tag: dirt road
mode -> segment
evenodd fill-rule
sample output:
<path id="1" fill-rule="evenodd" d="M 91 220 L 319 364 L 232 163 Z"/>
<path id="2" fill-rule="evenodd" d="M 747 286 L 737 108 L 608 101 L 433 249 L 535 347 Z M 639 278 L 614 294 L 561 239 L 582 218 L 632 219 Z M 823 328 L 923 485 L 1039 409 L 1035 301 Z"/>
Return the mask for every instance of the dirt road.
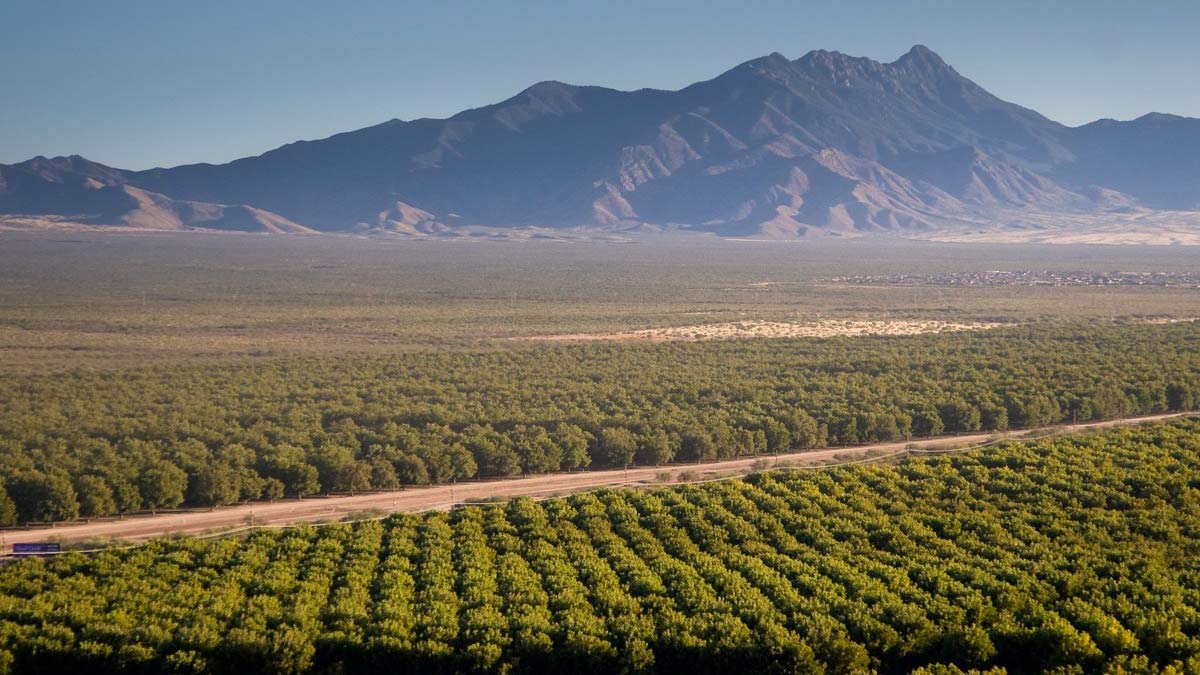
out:
<path id="1" fill-rule="evenodd" d="M 679 481 L 683 472 L 688 480 L 741 475 L 761 467 L 763 460 L 769 466 L 819 466 L 852 462 L 904 451 L 909 446 L 927 450 L 980 444 L 998 437 L 994 434 L 981 433 L 924 440 L 806 451 L 771 457 L 747 458 L 708 463 L 550 474 L 528 477 L 413 488 L 402 491 L 248 504 L 210 510 L 200 510 L 102 520 L 23 530 L 10 530 L 0 533 L 0 554 L 9 554 L 13 543 L 56 541 L 75 542 L 97 539 L 117 539 L 133 542 L 175 534 L 195 535 L 253 525 L 279 526 L 303 522 L 333 521 L 364 512 L 414 512 L 449 509 L 456 504 L 476 500 L 525 496 L 542 497 L 605 487 L 625 486 L 660 482 L 660 475 L 667 474 L 670 481 Z M 1184 414 L 1168 414 L 1055 427 L 1063 433 L 1169 419 Z M 1003 438 L 1018 439 L 1043 430 L 1028 430 L 1006 433 Z"/>

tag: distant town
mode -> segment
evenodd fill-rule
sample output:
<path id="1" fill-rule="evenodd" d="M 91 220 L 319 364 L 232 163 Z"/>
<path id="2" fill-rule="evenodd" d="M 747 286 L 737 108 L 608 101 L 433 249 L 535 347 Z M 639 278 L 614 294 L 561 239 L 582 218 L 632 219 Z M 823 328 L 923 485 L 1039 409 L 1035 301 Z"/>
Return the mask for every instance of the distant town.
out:
<path id="1" fill-rule="evenodd" d="M 1123 286 L 1186 287 L 1200 288 L 1200 272 L 1102 272 L 1078 271 L 1022 270 L 1006 271 L 997 270 L 977 272 L 954 272 L 931 274 L 861 275 L 829 278 L 828 282 L 864 285 L 946 286 Z"/>

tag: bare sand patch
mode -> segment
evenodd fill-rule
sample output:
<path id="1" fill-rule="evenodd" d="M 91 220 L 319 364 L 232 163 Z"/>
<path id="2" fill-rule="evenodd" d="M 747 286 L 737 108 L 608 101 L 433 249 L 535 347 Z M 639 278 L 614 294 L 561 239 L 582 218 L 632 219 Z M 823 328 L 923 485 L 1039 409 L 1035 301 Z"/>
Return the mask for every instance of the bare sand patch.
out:
<path id="1" fill-rule="evenodd" d="M 1140 209 L 1128 214 L 1106 214 L 1100 217 L 1108 220 L 1097 225 L 1097 216 L 1089 214 L 1054 214 L 1036 215 L 1011 212 L 997 215 L 997 220 L 991 223 L 981 223 L 979 227 L 937 229 L 929 232 L 912 234 L 911 238 L 943 242 L 1012 244 L 1089 244 L 1114 245 L 1193 246 L 1200 245 L 1200 211 L 1149 211 Z M 996 227 L 995 222 L 1025 222 L 1023 227 Z"/>
<path id="2" fill-rule="evenodd" d="M 911 320 L 891 319 L 869 320 L 843 319 L 825 319 L 805 322 L 789 322 L 754 320 L 656 328 L 612 333 L 577 333 L 537 336 L 519 339 L 547 341 L 693 341 L 721 339 L 831 337 L 881 335 L 912 335 L 930 333 L 983 330 L 999 327 L 1001 323 L 965 323 L 936 320 Z"/>
<path id="3" fill-rule="evenodd" d="M 1200 321 L 1200 318 L 1194 317 L 1173 318 L 1169 317 L 1155 317 L 1138 320 L 1138 323 L 1157 325 L 1164 325 L 1180 323 L 1195 323 Z"/>

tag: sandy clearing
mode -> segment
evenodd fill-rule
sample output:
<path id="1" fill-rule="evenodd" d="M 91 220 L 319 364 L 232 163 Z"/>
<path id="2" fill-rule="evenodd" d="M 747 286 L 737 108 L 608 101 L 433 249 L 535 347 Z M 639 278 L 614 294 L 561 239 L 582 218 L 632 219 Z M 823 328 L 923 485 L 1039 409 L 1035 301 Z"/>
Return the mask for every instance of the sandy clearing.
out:
<path id="1" fill-rule="evenodd" d="M 974 229 L 949 228 L 909 235 L 913 239 L 938 242 L 989 244 L 1066 244 L 1153 246 L 1200 246 L 1200 223 L 1197 212 L 1151 212 L 1137 218 L 1123 218 L 1114 223 L 1098 226 L 1084 222 L 1041 222 L 1034 228 L 998 228 L 990 225 Z"/>
<path id="2" fill-rule="evenodd" d="M 1137 320 L 1134 322 L 1139 323 L 1157 325 L 1164 325 L 1182 323 L 1193 323 L 1200 322 L 1200 318 L 1194 317 L 1182 317 L 1178 318 L 1166 317 L 1156 317 Z"/>
<path id="3" fill-rule="evenodd" d="M 763 468 L 764 459 L 767 467 L 799 466 L 816 467 L 862 461 L 881 455 L 900 453 L 909 447 L 927 450 L 965 448 L 997 439 L 1019 439 L 1048 430 L 1038 429 L 997 434 L 979 433 L 924 440 L 806 451 L 771 457 L 753 457 L 709 463 L 563 473 L 425 487 L 393 492 L 249 504 L 210 510 L 196 510 L 0 532 L 0 554 L 9 554 L 13 543 L 54 541 L 75 542 L 96 539 L 117 539 L 134 542 L 176 534 L 196 535 L 249 525 L 280 526 L 299 523 L 334 521 L 366 512 L 383 513 L 446 510 L 465 502 L 526 496 L 537 498 L 608 487 L 633 486 L 660 483 L 659 476 L 665 474 L 670 482 L 701 480 L 742 475 Z M 1059 434 L 1163 420 L 1195 413 L 1176 413 L 1055 427 L 1050 428 Z"/>
<path id="4" fill-rule="evenodd" d="M 1000 323 L 962 323 L 937 320 L 907 320 L 891 319 L 869 320 L 845 319 L 824 319 L 810 322 L 787 322 L 756 320 L 701 324 L 686 326 L 654 328 L 612 333 L 574 333 L 513 338 L 521 340 L 552 341 L 647 341 L 652 342 L 758 338 L 817 338 L 847 336 L 888 335 L 906 335 L 991 329 L 1004 325 Z"/>

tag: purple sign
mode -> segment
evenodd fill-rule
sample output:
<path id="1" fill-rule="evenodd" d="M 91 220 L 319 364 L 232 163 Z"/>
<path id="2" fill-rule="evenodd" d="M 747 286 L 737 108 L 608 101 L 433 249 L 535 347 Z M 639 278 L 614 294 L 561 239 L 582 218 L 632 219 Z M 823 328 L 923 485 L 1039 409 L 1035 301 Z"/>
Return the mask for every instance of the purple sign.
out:
<path id="1" fill-rule="evenodd" d="M 11 552 L 15 555 L 28 555 L 51 554 L 60 552 L 60 543 L 13 543 Z"/>

